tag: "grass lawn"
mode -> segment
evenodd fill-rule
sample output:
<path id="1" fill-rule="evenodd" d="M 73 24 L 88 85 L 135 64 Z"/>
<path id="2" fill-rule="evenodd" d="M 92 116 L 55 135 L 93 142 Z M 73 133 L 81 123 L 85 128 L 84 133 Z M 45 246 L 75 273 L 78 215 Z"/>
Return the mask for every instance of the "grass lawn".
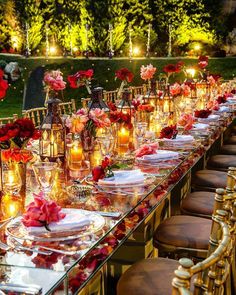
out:
<path id="1" fill-rule="evenodd" d="M 183 60 L 186 65 L 193 65 L 197 63 L 196 59 L 184 58 L 168 58 L 134 59 L 131 61 L 128 59 L 84 59 L 74 58 L 27 58 L 29 59 L 19 56 L 12 56 L 0 54 L 0 60 L 4 60 L 8 62 L 13 61 L 17 61 L 22 69 L 22 78 L 15 82 L 11 85 L 4 100 L 0 102 L 0 117 L 4 117 L 16 113 L 20 115 L 22 110 L 22 107 L 24 88 L 27 82 L 30 72 L 38 66 L 44 66 L 48 69 L 60 69 L 64 75 L 64 80 L 66 80 L 68 75 L 77 72 L 77 71 L 92 68 L 94 69 L 94 77 L 105 90 L 111 90 L 115 89 L 120 85 L 120 81 L 115 81 L 115 71 L 122 67 L 126 67 L 132 71 L 135 75 L 132 85 L 140 85 L 144 82 L 141 79 L 139 74 L 141 65 L 146 65 L 151 63 L 158 69 L 158 73 L 162 72 L 163 66 L 169 63 L 175 63 L 176 61 Z M 213 73 L 220 73 L 226 79 L 232 79 L 236 74 L 236 58 L 230 57 L 225 58 L 213 58 L 209 59 L 209 64 L 208 69 Z M 88 97 L 85 88 L 71 89 L 68 85 L 64 92 L 65 100 L 75 98 L 78 106 L 79 105 L 81 97 Z M 184 78 L 179 76 L 175 79 L 182 79 Z"/>

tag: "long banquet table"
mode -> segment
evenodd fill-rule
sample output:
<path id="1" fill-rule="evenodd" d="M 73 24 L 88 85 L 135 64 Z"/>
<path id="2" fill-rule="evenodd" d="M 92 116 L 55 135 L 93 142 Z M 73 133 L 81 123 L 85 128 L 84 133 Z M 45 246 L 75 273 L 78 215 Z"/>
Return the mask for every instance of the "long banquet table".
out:
<path id="1" fill-rule="evenodd" d="M 194 146 L 190 146 L 184 150 L 179 150 L 181 157 L 168 163 L 162 167 L 138 167 L 153 180 L 145 185 L 145 190 L 130 194 L 126 193 L 108 193 L 99 192 L 91 197 L 91 201 L 82 209 L 91 210 L 92 203 L 95 211 L 102 211 L 103 215 L 109 215 L 105 217 L 106 225 L 100 231 L 84 237 L 81 247 L 78 240 L 73 242 L 75 247 L 64 240 L 63 249 L 68 251 L 67 255 L 62 253 L 53 253 L 49 256 L 23 251 L 15 251 L 10 249 L 6 251 L 1 250 L 1 281 L 18 284 L 35 284 L 41 286 L 44 294 L 115 294 L 115 281 L 127 267 L 139 259 L 158 255 L 152 244 L 152 234 L 161 220 L 173 214 L 178 213 L 180 200 L 189 192 L 191 183 L 191 176 L 194 171 L 203 168 L 208 157 L 219 149 L 223 141 L 233 123 L 234 113 L 232 112 L 223 115 L 219 123 L 212 125 L 209 133 L 198 137 Z M 2 241 L 7 239 L 3 228 L 0 235 Z M 68 207 L 76 207 L 76 204 L 67 204 Z M 75 248 L 80 250 L 73 254 Z"/>

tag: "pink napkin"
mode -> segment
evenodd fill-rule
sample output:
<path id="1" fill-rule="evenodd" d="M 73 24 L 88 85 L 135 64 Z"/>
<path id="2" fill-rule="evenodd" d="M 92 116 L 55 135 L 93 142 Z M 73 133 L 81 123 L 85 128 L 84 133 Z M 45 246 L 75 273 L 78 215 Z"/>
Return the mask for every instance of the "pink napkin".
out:
<path id="1" fill-rule="evenodd" d="M 135 156 L 137 157 L 141 157 L 145 155 L 157 154 L 156 153 L 158 149 L 159 145 L 158 143 L 153 143 L 151 144 L 142 145 L 139 149 L 138 148 L 135 152 Z"/>

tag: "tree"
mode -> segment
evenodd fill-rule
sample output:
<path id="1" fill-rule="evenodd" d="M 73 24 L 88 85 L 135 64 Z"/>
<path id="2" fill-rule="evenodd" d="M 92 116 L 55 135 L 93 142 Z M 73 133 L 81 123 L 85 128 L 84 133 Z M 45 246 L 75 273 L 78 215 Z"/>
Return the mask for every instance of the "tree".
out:
<path id="1" fill-rule="evenodd" d="M 22 43 L 22 33 L 16 12 L 15 6 L 15 2 L 12 0 L 9 0 L 5 1 L 1 1 L 0 16 L 1 20 L 0 29 L 0 40 L 5 43 L 6 47 L 11 48 L 13 50 L 18 51 L 21 49 Z"/>
<path id="2" fill-rule="evenodd" d="M 26 39 L 26 23 L 28 26 L 28 36 L 29 48 L 34 51 L 38 48 L 43 38 L 43 33 L 44 21 L 41 8 L 40 6 L 41 2 L 40 1 L 28 0 L 15 0 L 16 6 L 18 10 L 20 22 L 21 22 L 21 27 L 23 28 L 25 37 L 23 38 Z"/>

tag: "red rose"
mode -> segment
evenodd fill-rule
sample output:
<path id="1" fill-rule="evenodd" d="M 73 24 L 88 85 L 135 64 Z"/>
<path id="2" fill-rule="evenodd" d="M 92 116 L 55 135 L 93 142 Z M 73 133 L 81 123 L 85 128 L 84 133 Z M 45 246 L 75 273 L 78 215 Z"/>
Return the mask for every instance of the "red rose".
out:
<path id="1" fill-rule="evenodd" d="M 116 78 L 121 79 L 119 80 L 125 81 L 125 80 L 130 83 L 133 79 L 134 78 L 134 74 L 126 68 L 121 68 L 121 69 L 115 72 Z"/>
<path id="2" fill-rule="evenodd" d="M 4 75 L 4 73 L 2 69 L 0 69 L 0 100 L 4 98 L 6 96 L 6 92 L 9 86 L 7 81 L 3 79 Z"/>
<path id="3" fill-rule="evenodd" d="M 236 93 L 236 89 L 234 89 L 230 92 L 235 95 Z"/>
<path id="4" fill-rule="evenodd" d="M 198 60 L 198 65 L 201 69 L 205 68 L 208 64 L 208 57 L 206 56 L 200 56 Z"/>
<path id="5" fill-rule="evenodd" d="M 102 160 L 102 162 L 101 167 L 105 170 L 111 163 L 110 159 L 107 157 L 106 156 L 104 160 Z"/>
<path id="6" fill-rule="evenodd" d="M 78 88 L 77 80 L 79 80 L 73 75 L 69 75 L 67 78 L 68 81 L 71 88 Z"/>
<path id="7" fill-rule="evenodd" d="M 172 126 L 173 125 L 166 127 L 161 130 L 160 134 L 160 138 L 164 138 L 171 139 L 175 137 L 177 135 L 178 131 L 176 128 L 176 125 Z"/>
<path id="8" fill-rule="evenodd" d="M 107 104 L 111 112 L 112 111 L 116 111 L 117 109 L 116 105 L 112 102 L 108 102 Z"/>
<path id="9" fill-rule="evenodd" d="M 31 120 L 27 118 L 22 118 L 17 120 L 12 124 L 17 128 L 19 128 L 19 135 L 17 135 L 21 138 L 30 138 L 35 134 L 35 130 L 36 130 L 34 125 L 32 121 L 33 120 Z"/>
<path id="10" fill-rule="evenodd" d="M 61 212 L 61 207 L 57 205 L 54 201 L 48 201 L 38 195 L 35 195 L 34 200 L 33 202 L 32 202 L 27 206 L 26 213 L 23 215 L 22 222 L 26 227 L 35 226 L 37 227 L 49 225 L 52 222 L 57 222 L 64 218 L 65 214 Z"/>
<path id="11" fill-rule="evenodd" d="M 93 180 L 97 182 L 99 179 L 103 179 L 105 177 L 105 173 L 104 169 L 100 166 L 96 166 L 98 167 L 94 167 L 92 170 L 92 174 Z"/>
<path id="12" fill-rule="evenodd" d="M 181 69 L 181 67 L 177 64 L 178 65 L 173 64 L 169 64 L 167 65 L 163 68 L 163 70 L 164 72 L 169 73 L 178 73 Z"/>
<path id="13" fill-rule="evenodd" d="M 223 96 L 218 96 L 217 101 L 220 105 L 221 104 L 226 103 L 227 99 L 225 95 L 221 95 Z"/>
<path id="14" fill-rule="evenodd" d="M 194 112 L 194 116 L 197 118 L 209 118 L 207 117 L 211 114 L 211 110 L 207 109 L 203 110 L 197 110 Z"/>

